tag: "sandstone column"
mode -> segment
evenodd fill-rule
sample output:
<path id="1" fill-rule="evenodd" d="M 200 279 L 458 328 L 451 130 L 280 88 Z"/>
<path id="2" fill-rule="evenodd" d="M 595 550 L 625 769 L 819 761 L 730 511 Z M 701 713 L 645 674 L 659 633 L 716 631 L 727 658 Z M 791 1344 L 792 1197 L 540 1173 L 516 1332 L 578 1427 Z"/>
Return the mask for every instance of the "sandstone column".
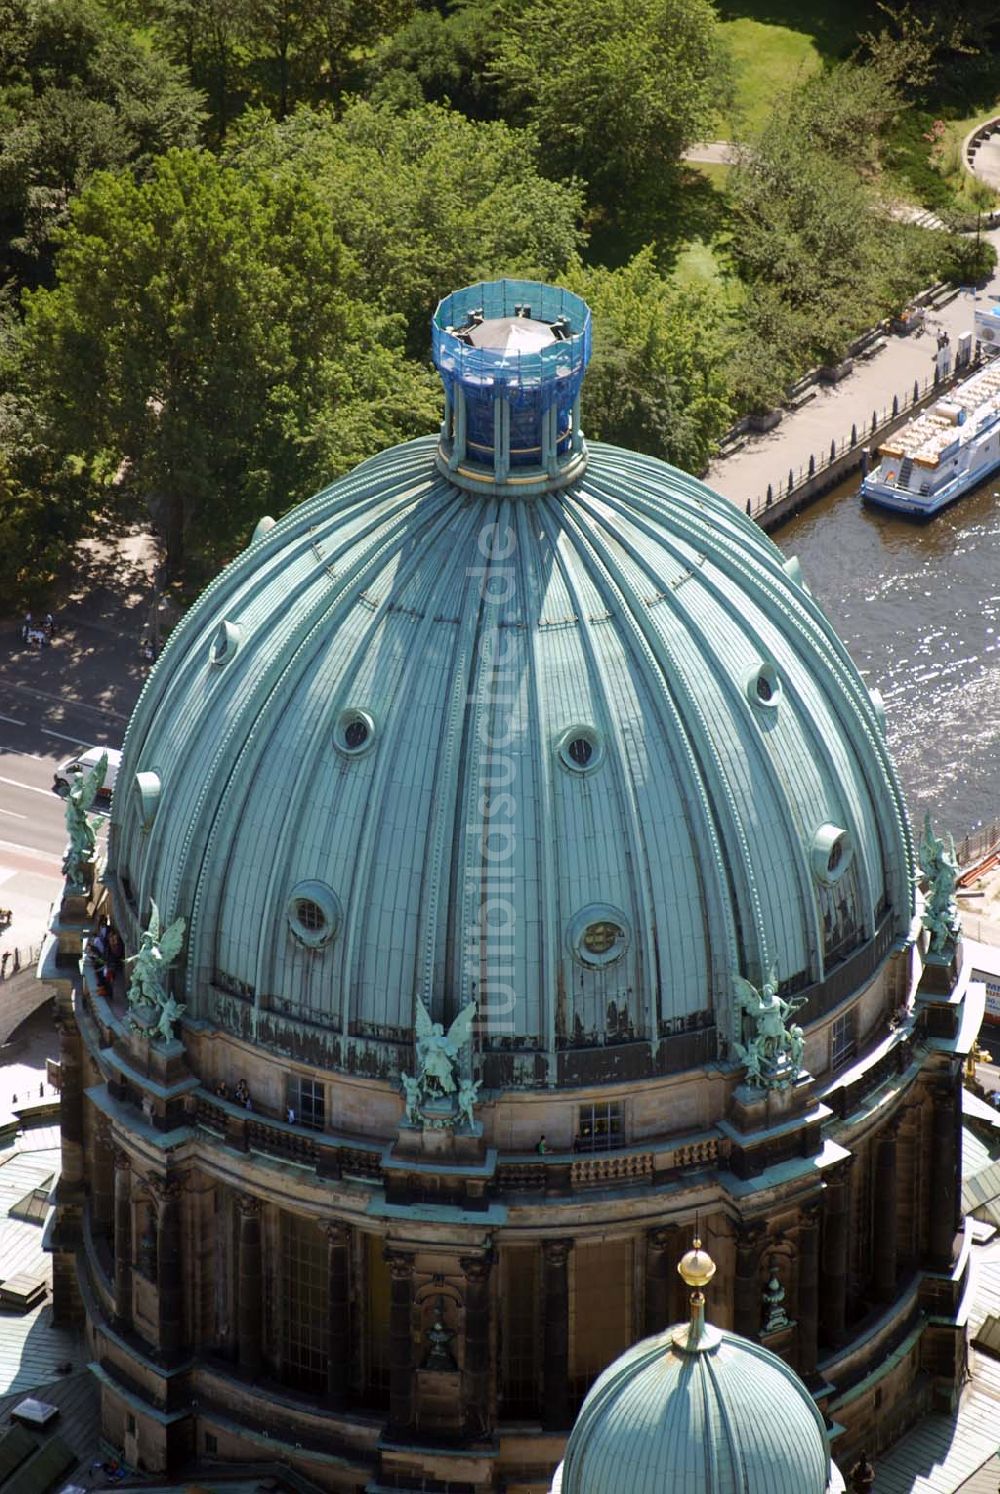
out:
<path id="1" fill-rule="evenodd" d="M 467 1436 L 474 1439 L 487 1435 L 491 1427 L 490 1397 L 490 1276 L 493 1259 L 488 1255 L 463 1257 L 460 1262 L 465 1279 L 465 1347 L 464 1362 L 465 1424 Z"/>
<path id="2" fill-rule="evenodd" d="M 123 1326 L 130 1326 L 132 1321 L 132 1230 L 131 1207 L 131 1172 L 130 1159 L 124 1151 L 119 1150 L 115 1153 L 114 1204 L 114 1309 L 116 1321 Z"/>
<path id="3" fill-rule="evenodd" d="M 807 1382 L 815 1374 L 818 1357 L 819 1267 L 819 1234 L 821 1205 L 816 1204 L 803 1210 L 798 1235 L 798 1295 L 796 1309 L 798 1328 L 798 1372 Z"/>
<path id="4" fill-rule="evenodd" d="M 567 1239 L 543 1241 L 543 1424 L 547 1430 L 563 1430 L 571 1425 L 569 1385 L 569 1329 L 568 1262 L 572 1241 Z"/>
<path id="5" fill-rule="evenodd" d="M 168 1353 L 178 1350 L 183 1342 L 183 1274 L 181 1240 L 180 1197 L 181 1183 L 177 1178 L 150 1185 L 158 1201 L 157 1228 L 157 1276 L 160 1348 Z"/>
<path id="6" fill-rule="evenodd" d="M 673 1225 L 649 1230 L 646 1235 L 645 1277 L 646 1284 L 645 1303 L 645 1332 L 647 1336 L 662 1332 L 676 1319 L 673 1310 L 675 1296 L 674 1283 L 680 1281 L 675 1268 L 683 1252 L 681 1248 L 681 1231 L 679 1226 Z"/>
<path id="7" fill-rule="evenodd" d="M 327 1388 L 329 1404 L 332 1410 L 342 1407 L 348 1390 L 351 1346 L 350 1329 L 349 1266 L 350 1234 L 348 1227 L 339 1223 L 331 1223 L 326 1226 L 327 1252 L 329 1347 Z"/>
<path id="8" fill-rule="evenodd" d="M 410 1254 L 387 1249 L 385 1255 L 391 1278 L 390 1314 L 389 1374 L 390 1426 L 394 1433 L 403 1433 L 412 1426 L 414 1415 L 414 1363 L 412 1326 L 413 1260 Z"/>
<path id="9" fill-rule="evenodd" d="M 239 1213 L 239 1232 L 237 1289 L 238 1362 L 241 1369 L 252 1375 L 259 1373 L 262 1365 L 262 1299 L 263 1293 L 261 1248 L 260 1201 L 251 1195 L 239 1195 L 237 1202 Z"/>
<path id="10" fill-rule="evenodd" d="M 893 1120 L 874 1141 L 873 1267 L 873 1287 L 876 1298 L 883 1302 L 892 1302 L 896 1294 L 898 1234 L 897 1134 L 898 1120 Z"/>
<path id="11" fill-rule="evenodd" d="M 848 1166 L 842 1165 L 826 1177 L 823 1199 L 823 1215 L 820 1272 L 820 1326 L 823 1342 L 834 1349 L 846 1341 L 846 1302 L 847 1280 L 850 1176 Z"/>

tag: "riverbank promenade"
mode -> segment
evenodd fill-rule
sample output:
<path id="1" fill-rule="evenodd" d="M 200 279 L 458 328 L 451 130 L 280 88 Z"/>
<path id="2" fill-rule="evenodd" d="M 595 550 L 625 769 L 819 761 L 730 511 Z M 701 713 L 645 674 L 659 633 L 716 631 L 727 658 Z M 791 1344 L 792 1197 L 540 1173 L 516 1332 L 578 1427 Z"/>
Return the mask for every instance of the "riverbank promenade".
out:
<path id="1" fill-rule="evenodd" d="M 873 412 L 887 408 L 898 394 L 902 406 L 911 397 L 915 380 L 922 384 L 933 373 L 938 331 L 948 331 L 954 349 L 961 332 L 972 331 L 975 302 L 1000 296 L 1000 273 L 996 273 L 984 288 L 960 290 L 955 298 L 938 311 L 929 311 L 923 336 L 889 334 L 884 347 L 835 386 L 819 385 L 816 397 L 795 411 L 787 411 L 775 430 L 748 438 L 746 445 L 732 455 L 712 461 L 705 479 L 712 488 L 744 509 L 748 500 L 755 509 L 771 484 L 776 495 L 791 470 L 806 468 L 812 455 L 819 467 L 829 454 L 831 442 L 842 443 L 855 425 L 860 437 L 871 425 Z M 1000 251 L 1000 228 L 984 234 Z"/>

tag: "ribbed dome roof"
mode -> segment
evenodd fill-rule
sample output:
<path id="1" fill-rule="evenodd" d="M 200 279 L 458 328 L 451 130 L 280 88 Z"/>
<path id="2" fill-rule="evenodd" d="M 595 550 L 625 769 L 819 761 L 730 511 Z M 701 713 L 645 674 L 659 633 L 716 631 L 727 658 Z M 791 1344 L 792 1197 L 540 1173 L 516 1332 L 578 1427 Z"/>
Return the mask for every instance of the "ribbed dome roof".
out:
<path id="1" fill-rule="evenodd" d="M 843 1484 L 832 1468 L 822 1417 L 801 1380 L 775 1353 L 735 1335 L 709 1330 L 718 1340 L 714 1346 L 692 1354 L 673 1343 L 673 1330 L 635 1345 L 604 1372 L 589 1392 L 567 1444 L 566 1456 L 554 1488 L 562 1494 L 771 1494 L 822 1494 Z"/>
<path id="2" fill-rule="evenodd" d="M 903 807 L 874 701 L 823 614 L 769 539 L 729 502 L 662 462 L 599 444 L 562 458 L 569 486 L 516 499 L 455 487 L 428 437 L 382 453 L 257 535 L 177 626 L 133 713 L 113 807 L 109 871 L 133 930 L 154 897 L 164 915 L 189 921 L 181 982 L 191 1013 L 287 1048 L 294 1019 L 332 1065 L 388 1076 L 410 1067 L 415 996 L 445 1022 L 473 997 L 480 1003 L 487 1084 L 578 1082 L 583 1075 L 653 1072 L 692 1061 L 683 1033 L 699 1038 L 702 1058 L 725 1050 L 733 974 L 810 985 L 872 934 L 888 907 L 902 935 L 911 911 L 910 851 Z"/>

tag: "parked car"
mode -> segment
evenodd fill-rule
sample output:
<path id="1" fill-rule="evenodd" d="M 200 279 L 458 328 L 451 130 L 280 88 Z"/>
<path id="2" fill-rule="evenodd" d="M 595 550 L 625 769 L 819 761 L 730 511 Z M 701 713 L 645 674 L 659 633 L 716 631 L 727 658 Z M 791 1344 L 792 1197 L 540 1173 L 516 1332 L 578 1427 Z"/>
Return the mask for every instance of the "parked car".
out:
<path id="1" fill-rule="evenodd" d="M 108 761 L 104 784 L 98 795 L 98 802 L 110 800 L 115 784 L 121 761 L 121 750 L 113 748 L 93 747 L 69 759 L 57 768 L 54 778 L 54 790 L 58 793 L 65 793 L 77 775 L 89 772 L 96 766 L 102 755 L 106 753 Z"/>

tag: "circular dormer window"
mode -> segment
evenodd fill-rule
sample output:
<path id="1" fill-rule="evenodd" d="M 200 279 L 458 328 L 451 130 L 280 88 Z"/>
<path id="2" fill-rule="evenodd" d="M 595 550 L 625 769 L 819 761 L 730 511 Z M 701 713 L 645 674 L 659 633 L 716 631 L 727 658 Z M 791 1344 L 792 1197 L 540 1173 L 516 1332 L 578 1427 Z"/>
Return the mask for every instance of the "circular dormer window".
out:
<path id="1" fill-rule="evenodd" d="M 602 904 L 588 906 L 580 911 L 571 922 L 569 930 L 569 945 L 574 958 L 583 966 L 594 969 L 605 968 L 614 964 L 625 954 L 628 946 L 628 927 L 624 914 L 617 908 Z"/>
<path id="2" fill-rule="evenodd" d="M 814 837 L 811 852 L 811 864 L 813 872 L 819 881 L 827 885 L 832 885 L 839 881 L 851 864 L 853 848 L 849 832 L 831 823 L 826 823 L 819 828 Z"/>
<path id="3" fill-rule="evenodd" d="M 562 732 L 557 743 L 557 751 L 561 764 L 570 771 L 579 774 L 584 774 L 592 771 L 598 767 L 603 759 L 604 751 L 602 738 L 594 727 L 587 725 L 575 725 Z"/>
<path id="4" fill-rule="evenodd" d="M 336 724 L 334 734 L 335 745 L 342 754 L 348 756 L 358 756 L 366 752 L 373 746 L 375 737 L 375 723 L 373 717 L 366 711 L 351 707 L 341 712 Z"/>
<path id="5" fill-rule="evenodd" d="M 341 912 L 339 900 L 333 890 L 323 883 L 310 880 L 298 883 L 293 889 L 288 900 L 286 913 L 290 932 L 298 942 L 308 948 L 317 949 L 329 944 L 336 936 L 341 923 Z"/>
<path id="6" fill-rule="evenodd" d="M 209 663 L 219 668 L 230 662 L 239 649 L 242 638 L 242 629 L 239 624 L 229 621 L 223 621 L 216 629 L 211 642 L 209 652 Z"/>
<path id="7" fill-rule="evenodd" d="M 745 690 L 749 702 L 756 707 L 776 708 L 781 694 L 781 683 L 775 666 L 768 661 L 760 661 L 748 672 L 745 681 Z"/>

